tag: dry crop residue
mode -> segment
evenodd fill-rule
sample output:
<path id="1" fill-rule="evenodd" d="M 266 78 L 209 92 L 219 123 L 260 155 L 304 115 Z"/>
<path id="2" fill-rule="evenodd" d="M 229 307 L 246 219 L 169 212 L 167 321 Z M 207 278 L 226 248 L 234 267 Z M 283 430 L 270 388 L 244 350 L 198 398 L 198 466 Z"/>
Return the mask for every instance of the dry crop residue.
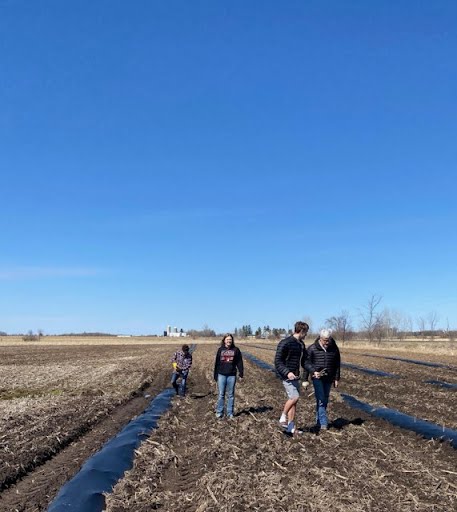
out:
<path id="1" fill-rule="evenodd" d="M 457 508 L 456 452 L 448 444 L 427 440 L 350 409 L 333 390 L 329 413 L 334 425 L 329 431 L 319 435 L 312 431 L 314 412 L 314 396 L 303 397 L 299 405 L 298 425 L 304 428 L 304 433 L 292 439 L 285 436 L 276 424 L 285 398 L 282 385 L 273 375 L 245 360 L 246 378 L 236 388 L 236 416 L 233 421 L 217 420 L 214 413 L 216 390 L 211 378 L 216 346 L 199 346 L 194 356 L 194 366 L 190 375 L 190 396 L 184 400 L 176 398 L 173 407 L 161 420 L 160 426 L 138 450 L 134 466 L 107 497 L 108 512 L 164 510 L 178 510 L 187 512 L 226 511 L 324 512 L 333 511 L 448 511 Z M 260 350 L 254 355 L 267 361 L 270 356 Z M 348 384 L 359 377 L 348 374 Z"/>
<path id="2" fill-rule="evenodd" d="M 173 347 L 135 346 L 43 346 L 37 347 L 7 347 L 2 349 L 2 360 L 0 366 L 0 420 L 0 511 L 22 510 L 44 510 L 63 484 L 78 471 L 81 464 L 104 443 L 147 406 L 148 400 L 142 395 L 146 392 L 153 396 L 168 385 L 170 362 Z M 7 375 L 12 377 L 9 388 Z M 17 390 L 22 390 L 18 397 Z"/>
<path id="3" fill-rule="evenodd" d="M 398 410 L 406 414 L 432 422 L 453 429 L 457 429 L 457 390 L 450 390 L 424 383 L 431 378 L 436 378 L 449 382 L 457 382 L 457 372 L 453 370 L 421 366 L 390 360 L 366 357 L 356 354 L 343 351 L 342 358 L 344 362 L 352 363 L 365 368 L 380 370 L 397 375 L 398 379 L 375 376 L 371 376 L 349 368 L 342 368 L 341 390 L 375 406 L 384 406 Z M 249 347 L 249 352 L 273 365 L 274 351 Z"/>

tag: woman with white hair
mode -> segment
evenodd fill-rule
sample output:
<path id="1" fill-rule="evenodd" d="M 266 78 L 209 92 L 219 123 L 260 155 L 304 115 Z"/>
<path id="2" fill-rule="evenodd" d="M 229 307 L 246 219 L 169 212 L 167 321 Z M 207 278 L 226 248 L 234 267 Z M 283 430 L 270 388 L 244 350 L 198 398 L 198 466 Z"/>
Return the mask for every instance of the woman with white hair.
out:
<path id="1" fill-rule="evenodd" d="M 328 430 L 329 426 L 327 411 L 328 403 L 332 382 L 336 388 L 340 379 L 340 353 L 335 341 L 331 335 L 331 331 L 327 329 L 322 329 L 319 336 L 313 344 L 308 347 L 308 358 L 306 362 L 306 368 L 311 375 L 315 393 L 316 403 L 316 425 L 321 430 Z"/>

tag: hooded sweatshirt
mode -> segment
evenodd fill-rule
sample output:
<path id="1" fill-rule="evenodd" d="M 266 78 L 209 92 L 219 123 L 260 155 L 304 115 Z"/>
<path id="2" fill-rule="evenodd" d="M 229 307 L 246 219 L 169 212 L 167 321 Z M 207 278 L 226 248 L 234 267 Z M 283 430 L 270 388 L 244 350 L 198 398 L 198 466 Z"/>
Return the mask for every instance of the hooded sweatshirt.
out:
<path id="1" fill-rule="evenodd" d="M 218 374 L 229 376 L 235 376 L 238 370 L 240 378 L 243 378 L 244 372 L 243 361 L 241 352 L 238 347 L 232 345 L 229 349 L 224 346 L 220 346 L 216 355 L 214 370 L 214 379 L 217 381 Z"/>

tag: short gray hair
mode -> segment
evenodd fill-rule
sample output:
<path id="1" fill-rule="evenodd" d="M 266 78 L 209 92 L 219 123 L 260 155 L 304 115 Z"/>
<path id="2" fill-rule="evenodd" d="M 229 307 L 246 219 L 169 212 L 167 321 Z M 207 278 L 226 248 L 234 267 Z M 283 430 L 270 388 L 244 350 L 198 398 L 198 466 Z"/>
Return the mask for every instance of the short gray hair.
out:
<path id="1" fill-rule="evenodd" d="M 325 339 L 329 339 L 331 337 L 332 331 L 329 329 L 322 329 L 320 332 L 320 337 Z"/>

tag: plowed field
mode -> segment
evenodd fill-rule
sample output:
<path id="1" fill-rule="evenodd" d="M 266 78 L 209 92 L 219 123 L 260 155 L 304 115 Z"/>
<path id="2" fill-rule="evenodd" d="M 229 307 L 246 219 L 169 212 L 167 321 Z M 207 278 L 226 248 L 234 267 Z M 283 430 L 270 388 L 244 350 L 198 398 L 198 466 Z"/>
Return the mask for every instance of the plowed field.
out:
<path id="1" fill-rule="evenodd" d="M 159 426 L 136 452 L 133 467 L 106 498 L 106 509 L 112 512 L 153 510 L 198 512 L 251 510 L 295 512 L 313 511 L 449 511 L 457 509 L 457 452 L 447 442 L 431 441 L 349 407 L 333 389 L 329 409 L 331 429 L 320 434 L 314 430 L 314 397 L 311 389 L 304 393 L 299 404 L 297 422 L 304 432 L 292 438 L 286 436 L 277 424 L 285 397 L 281 382 L 270 372 L 259 368 L 245 358 L 245 380 L 236 384 L 235 420 L 217 420 L 214 411 L 217 391 L 212 374 L 217 345 L 197 345 L 189 381 L 189 393 L 185 399 L 174 398 L 172 408 L 161 418 Z M 170 358 L 175 346 L 125 346 L 3 347 L 0 368 L 0 511 L 44 511 L 63 483 L 71 477 L 85 460 L 134 416 L 143 410 L 150 399 L 168 384 L 170 373 Z M 366 356 L 350 350 L 343 352 L 343 360 L 363 367 L 391 372 L 400 377 L 395 379 L 367 375 L 351 369 L 343 369 L 340 390 L 375 405 L 383 405 L 456 429 L 456 391 L 423 383 L 430 379 L 457 382 L 456 371 L 421 366 Z M 241 343 L 241 351 L 248 351 L 266 362 L 273 363 L 274 345 L 257 348 Z M 429 358 L 424 354 L 421 359 L 452 364 L 456 363 L 440 357 Z"/>
<path id="2" fill-rule="evenodd" d="M 162 419 L 162 425 L 141 448 L 136 458 L 134 467 L 107 498 L 107 508 L 110 512 L 159 510 L 212 511 L 354 511 L 449 511 L 457 508 L 457 489 L 456 452 L 449 444 L 430 441 L 349 408 L 333 390 L 331 408 L 332 429 L 319 435 L 313 431 L 314 396 L 305 396 L 300 405 L 297 422 L 306 432 L 291 439 L 278 428 L 277 422 L 284 399 L 282 385 L 272 374 L 246 361 L 246 379 L 237 385 L 236 417 L 233 421 L 216 419 L 214 413 L 216 390 L 212 378 L 212 366 L 216 347 L 199 347 L 195 354 L 195 364 L 190 385 L 195 397 L 176 402 L 174 408 Z M 376 388 L 375 377 L 369 377 L 360 385 L 360 373 L 345 371 L 341 390 L 368 390 L 366 397 L 382 403 L 385 390 Z M 272 361 L 273 352 L 258 349 L 256 355 L 266 361 Z M 426 403 L 429 386 L 423 386 L 422 401 Z M 242 345 L 243 350 L 256 351 Z M 431 394 L 430 403 L 436 399 Z"/>
<path id="3" fill-rule="evenodd" d="M 406 414 L 439 424 L 452 429 L 457 429 L 457 389 L 452 390 L 426 383 L 427 380 L 438 380 L 457 384 L 457 369 L 436 368 L 376 357 L 371 357 L 354 352 L 343 352 L 343 362 L 374 370 L 379 370 L 396 375 L 399 378 L 392 378 L 369 375 L 359 371 L 348 368 L 342 368 L 342 378 L 340 391 L 350 394 L 361 400 L 376 406 L 384 406 L 398 410 Z M 273 347 L 257 348 L 253 346 L 246 346 L 247 351 L 273 365 L 275 353 Z"/>
<path id="4" fill-rule="evenodd" d="M 0 389 L 0 510 L 7 512 L 14 510 L 45 510 L 50 500 L 69 477 L 73 476 L 87 457 L 100 448 L 105 441 L 113 436 L 133 417 L 144 409 L 148 402 L 144 395 L 153 395 L 167 386 L 169 361 L 173 350 L 169 347 L 131 346 L 10 346 L 1 348 Z"/>

